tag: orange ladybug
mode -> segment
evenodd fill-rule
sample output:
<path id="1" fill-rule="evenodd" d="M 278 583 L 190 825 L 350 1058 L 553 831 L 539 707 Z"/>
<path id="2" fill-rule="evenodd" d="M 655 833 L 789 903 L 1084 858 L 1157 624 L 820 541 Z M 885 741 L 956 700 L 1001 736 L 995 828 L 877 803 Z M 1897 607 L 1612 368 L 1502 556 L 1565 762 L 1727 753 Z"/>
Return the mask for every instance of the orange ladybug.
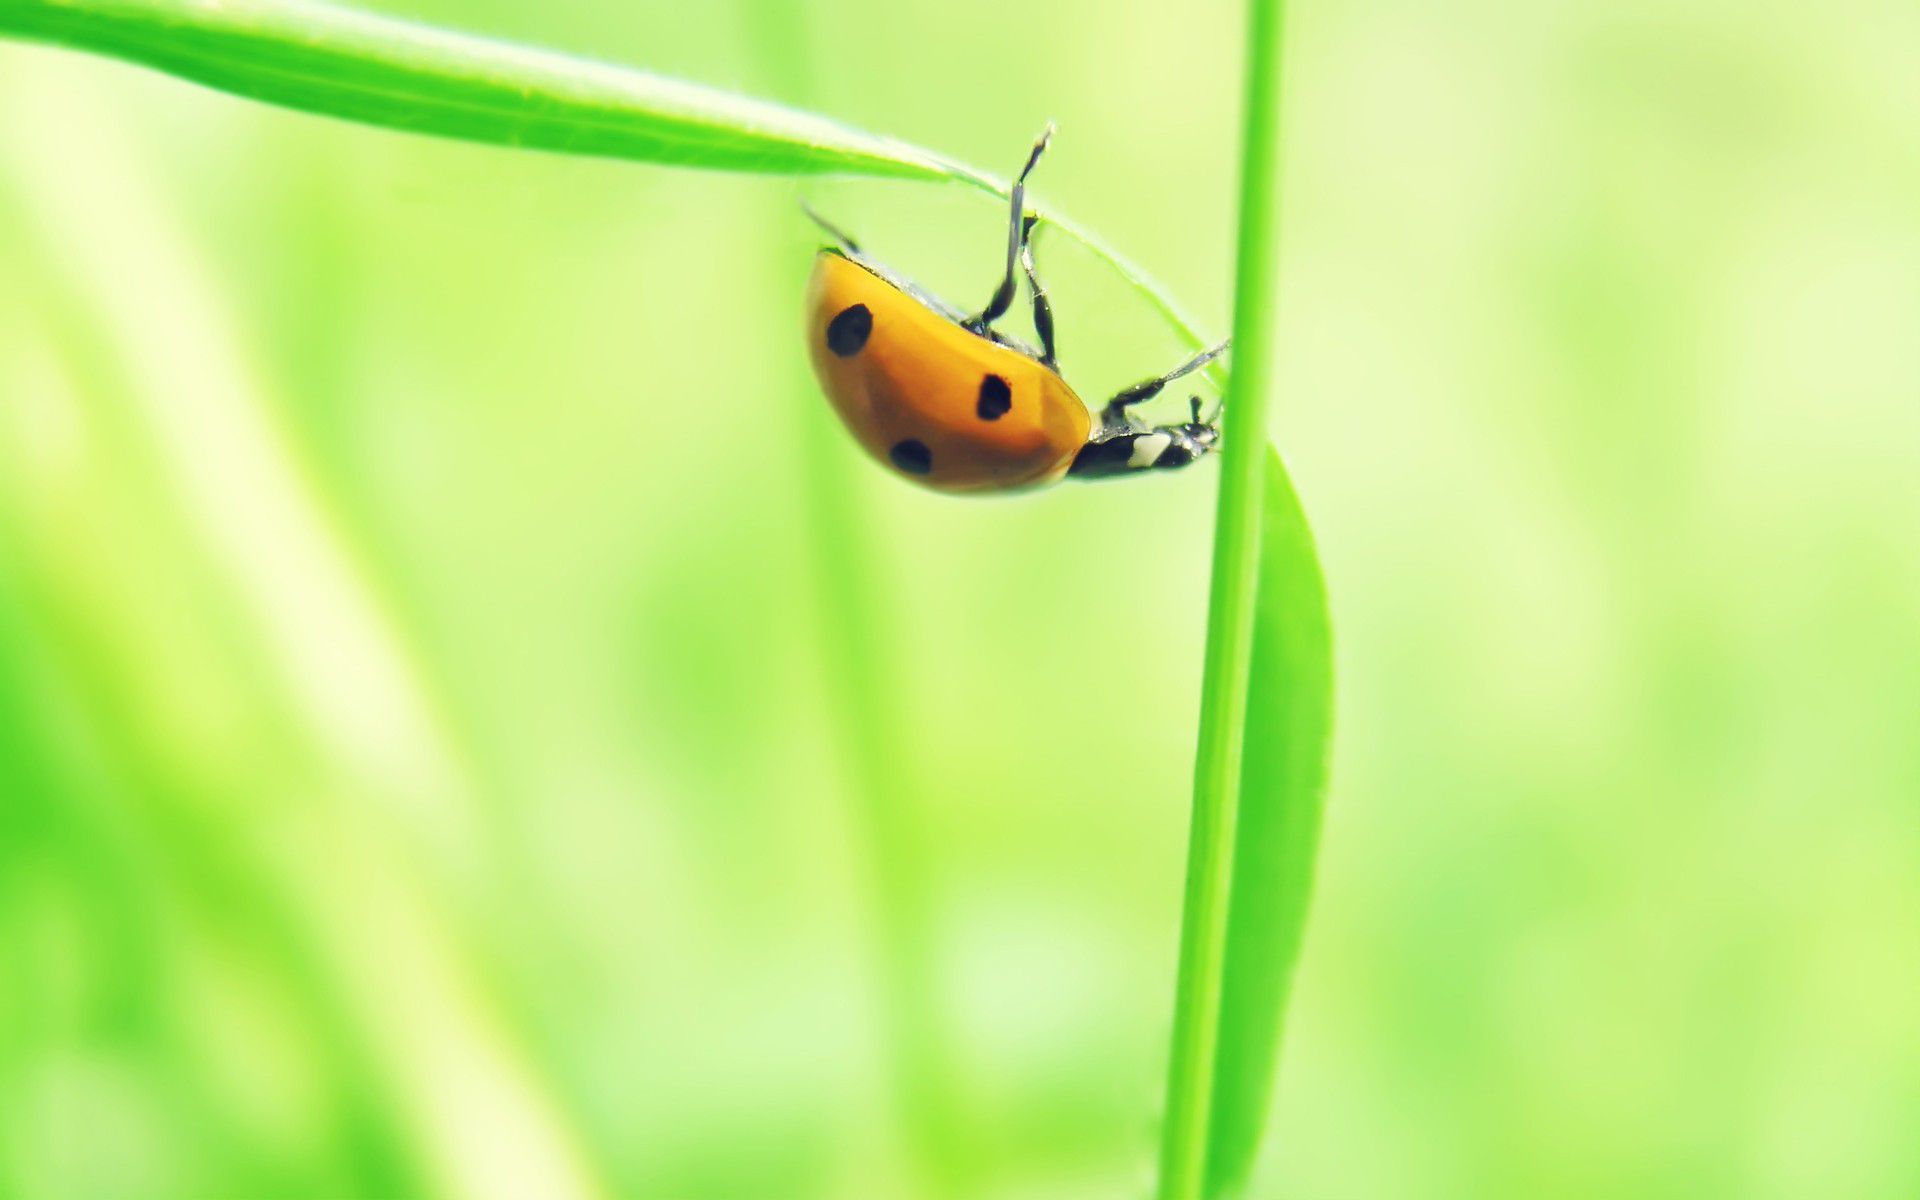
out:
<path id="1" fill-rule="evenodd" d="M 1158 395 L 1166 385 L 1203 367 L 1227 349 L 1224 342 L 1166 373 L 1123 390 L 1105 403 L 1096 419 L 1058 372 L 1052 308 L 1035 270 L 1031 232 L 1038 218 L 1023 213 L 1025 181 L 1051 140 L 1051 125 L 1036 143 L 1012 190 L 1005 276 L 985 309 L 970 317 L 863 255 L 852 239 L 807 209 L 836 244 L 818 252 L 806 292 L 808 349 L 818 382 L 851 433 L 875 459 L 925 487 L 957 492 L 1001 491 L 1041 486 L 1069 475 L 1093 479 L 1184 466 L 1210 453 L 1219 444 L 1218 413 L 1202 421 L 1198 397 L 1191 399 L 1191 420 L 1175 425 L 1146 425 L 1132 416 L 1131 408 Z M 1030 289 L 1034 325 L 1042 344 L 1038 351 L 992 327 L 1010 308 L 1016 292 L 1015 266 L 1022 268 Z"/>

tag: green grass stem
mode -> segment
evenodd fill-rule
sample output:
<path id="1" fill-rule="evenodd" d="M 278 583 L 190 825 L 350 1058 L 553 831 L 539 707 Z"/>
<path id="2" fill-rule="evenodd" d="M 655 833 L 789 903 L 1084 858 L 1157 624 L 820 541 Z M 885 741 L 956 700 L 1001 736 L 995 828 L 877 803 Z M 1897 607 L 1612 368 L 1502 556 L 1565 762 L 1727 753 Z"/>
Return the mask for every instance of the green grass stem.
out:
<path id="1" fill-rule="evenodd" d="M 1200 721 L 1159 1189 L 1162 1200 L 1199 1200 L 1205 1193 L 1222 999 L 1256 606 L 1268 413 L 1276 375 L 1273 317 L 1278 294 L 1278 217 L 1282 20 L 1280 0 L 1250 0 L 1243 126 L 1234 320 L 1234 370 L 1225 420 Z"/>

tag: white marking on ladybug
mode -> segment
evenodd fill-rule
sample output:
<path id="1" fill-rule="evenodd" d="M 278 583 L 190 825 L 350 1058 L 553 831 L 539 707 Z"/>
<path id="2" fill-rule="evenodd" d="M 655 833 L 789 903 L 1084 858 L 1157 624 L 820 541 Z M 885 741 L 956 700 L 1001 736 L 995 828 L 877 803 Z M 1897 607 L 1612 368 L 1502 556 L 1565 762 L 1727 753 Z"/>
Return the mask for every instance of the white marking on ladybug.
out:
<path id="1" fill-rule="evenodd" d="M 1135 469 L 1151 467 L 1172 443 L 1172 435 L 1162 432 L 1141 436 L 1135 441 L 1132 454 L 1128 462 L 1128 468 Z"/>

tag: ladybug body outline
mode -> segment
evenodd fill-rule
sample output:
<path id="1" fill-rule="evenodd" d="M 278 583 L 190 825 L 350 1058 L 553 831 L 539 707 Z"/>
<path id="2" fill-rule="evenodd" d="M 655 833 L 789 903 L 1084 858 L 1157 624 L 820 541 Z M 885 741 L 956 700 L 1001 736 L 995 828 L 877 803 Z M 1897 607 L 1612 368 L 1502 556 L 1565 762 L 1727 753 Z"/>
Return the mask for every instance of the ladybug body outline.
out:
<path id="1" fill-rule="evenodd" d="M 1219 443 L 1218 410 L 1203 421 L 1198 397 L 1191 398 L 1188 422 L 1149 426 L 1132 415 L 1131 408 L 1158 395 L 1166 385 L 1201 368 L 1229 348 L 1225 342 L 1110 398 L 1095 416 L 1058 371 L 1052 305 L 1035 269 L 1032 232 L 1039 219 L 1024 212 L 1024 184 L 1054 132 L 1050 125 L 1036 142 L 1012 189 L 1005 275 L 983 310 L 970 316 L 863 253 L 855 241 L 809 208 L 805 211 L 835 243 L 818 250 L 806 290 L 808 352 L 817 380 L 846 427 L 871 457 L 910 480 L 941 491 L 978 493 L 1029 489 L 1066 477 L 1105 478 L 1186 466 L 1211 452 Z M 1043 344 L 1037 349 L 993 327 L 1016 298 L 1016 270 L 1026 276 L 1035 326 Z"/>

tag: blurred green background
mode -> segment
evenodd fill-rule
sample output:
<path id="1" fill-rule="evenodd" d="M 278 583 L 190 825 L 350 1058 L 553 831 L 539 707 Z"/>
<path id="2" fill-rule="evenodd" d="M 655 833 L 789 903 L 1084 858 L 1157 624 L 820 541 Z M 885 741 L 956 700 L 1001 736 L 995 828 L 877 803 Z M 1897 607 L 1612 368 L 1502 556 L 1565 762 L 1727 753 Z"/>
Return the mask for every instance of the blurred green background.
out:
<path id="1" fill-rule="evenodd" d="M 661 170 L 431 142 L 260 108 L 113 63 L 0 46 L 0 1194 L 25 1197 L 1127 1197 L 1147 1192 L 1169 1015 L 1214 473 L 971 503 L 911 491 L 858 457 L 806 376 L 797 301 L 811 246 L 788 181 Z M 1258 1197 L 1888 1197 L 1920 1195 L 1920 10 L 1905 0 L 1780 7 L 1723 3 L 1305 0 L 1291 6 L 1282 445 L 1317 527 L 1334 597 L 1340 711 L 1325 857 Z M 719 0 L 709 5 L 413 1 L 382 9 L 648 67 L 817 109 L 1006 172 L 1047 117 L 1061 125 L 1037 188 L 1150 266 L 1215 330 L 1227 313 L 1240 43 L 1237 4 Z M 991 288 L 999 212 L 957 189 L 821 182 L 803 190 L 897 265 L 968 304 Z M 1109 277 L 1060 239 L 1045 247 L 1069 376 L 1096 395 L 1171 364 L 1181 348 Z"/>

